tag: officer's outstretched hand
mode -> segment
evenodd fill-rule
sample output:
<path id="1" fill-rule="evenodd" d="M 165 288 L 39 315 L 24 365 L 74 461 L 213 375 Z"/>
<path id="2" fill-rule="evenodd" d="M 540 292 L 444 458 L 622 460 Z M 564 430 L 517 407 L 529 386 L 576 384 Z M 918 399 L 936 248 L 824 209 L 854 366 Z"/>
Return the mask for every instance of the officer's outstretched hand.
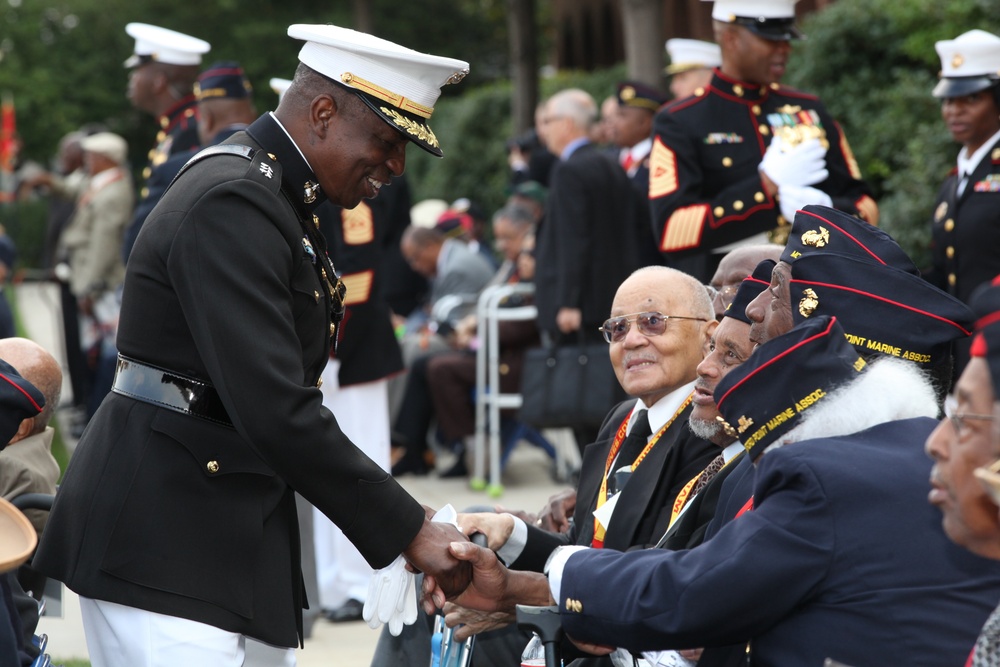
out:
<path id="1" fill-rule="evenodd" d="M 436 581 L 443 597 L 450 599 L 462 592 L 471 582 L 471 566 L 467 563 L 455 558 L 448 548 L 453 541 L 463 541 L 467 539 L 459 530 L 454 522 L 454 510 L 448 506 L 451 512 L 450 520 L 443 520 L 439 517 L 426 520 L 417 535 L 402 554 L 411 566 Z"/>
<path id="2" fill-rule="evenodd" d="M 803 141 L 795 146 L 786 146 L 779 136 L 775 136 L 764 155 L 758 170 L 777 187 L 790 186 L 812 186 L 825 180 L 829 175 L 825 160 L 826 150 L 818 139 L 814 138 Z"/>
<path id="3" fill-rule="evenodd" d="M 450 544 L 450 551 L 457 558 L 472 565 L 472 582 L 463 592 L 451 600 L 456 604 L 466 608 L 489 612 L 514 613 L 516 604 L 546 606 L 554 604 L 550 594 L 547 578 L 543 574 L 524 571 L 511 571 L 501 564 L 492 550 L 465 541 Z M 425 575 L 423 585 L 425 608 L 429 613 L 433 613 L 433 607 L 428 607 L 429 602 L 438 608 L 444 606 L 444 596 L 437 582 L 433 577 Z"/>

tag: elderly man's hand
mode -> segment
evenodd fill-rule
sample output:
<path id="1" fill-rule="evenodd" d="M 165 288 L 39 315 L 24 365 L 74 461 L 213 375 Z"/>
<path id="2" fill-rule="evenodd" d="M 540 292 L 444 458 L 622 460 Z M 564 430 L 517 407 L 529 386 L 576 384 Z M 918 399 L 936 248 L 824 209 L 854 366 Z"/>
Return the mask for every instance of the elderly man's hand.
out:
<path id="1" fill-rule="evenodd" d="M 545 606 L 555 604 L 551 597 L 547 580 L 544 575 L 532 572 L 510 571 L 501 564 L 492 550 L 465 541 L 453 543 L 450 548 L 452 554 L 460 560 L 468 562 L 472 567 L 472 582 L 462 593 L 452 599 L 455 604 L 478 611 L 514 613 L 516 603 Z M 429 613 L 444 606 L 446 593 L 433 576 L 425 575 L 423 584 L 424 608 Z"/>
<path id="2" fill-rule="evenodd" d="M 403 553 L 406 560 L 416 569 L 433 578 L 443 595 L 449 598 L 456 596 L 464 590 L 471 580 L 472 568 L 469 563 L 456 559 L 449 549 L 450 544 L 457 541 L 465 541 L 466 537 L 451 523 L 426 520 L 417 535 Z"/>
<path id="3" fill-rule="evenodd" d="M 570 519 L 575 511 L 577 496 L 575 489 L 566 489 L 550 497 L 547 504 L 538 515 L 536 525 L 540 528 L 551 532 L 562 533 L 566 532 L 570 526 Z"/>
<path id="4" fill-rule="evenodd" d="M 582 325 L 582 310 L 575 308 L 567 308 L 563 307 L 557 312 L 556 319 L 556 323 L 558 328 L 562 333 L 567 334 L 572 333 L 580 329 Z"/>
<path id="5" fill-rule="evenodd" d="M 513 531 L 514 523 L 512 515 L 505 513 L 498 513 L 485 512 L 481 513 L 459 513 L 457 519 L 461 532 L 470 536 L 478 532 L 487 537 L 487 546 L 494 551 L 501 549 L 508 541 Z"/>
<path id="6" fill-rule="evenodd" d="M 457 641 L 462 641 L 476 634 L 508 626 L 516 621 L 516 615 L 503 612 L 485 612 L 469 609 L 448 602 L 443 608 L 446 626 L 455 628 L 454 637 Z"/>

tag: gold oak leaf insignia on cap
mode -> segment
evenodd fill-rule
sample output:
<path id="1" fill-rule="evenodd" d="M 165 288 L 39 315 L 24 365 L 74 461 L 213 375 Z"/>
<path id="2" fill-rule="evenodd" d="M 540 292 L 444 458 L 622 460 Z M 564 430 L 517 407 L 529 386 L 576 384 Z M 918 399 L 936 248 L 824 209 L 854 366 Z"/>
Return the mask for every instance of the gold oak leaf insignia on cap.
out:
<path id="1" fill-rule="evenodd" d="M 804 317 L 809 317 L 816 309 L 819 305 L 819 301 L 818 296 L 813 289 L 808 288 L 803 291 L 803 296 L 799 303 L 798 309 L 800 314 Z"/>
<path id="2" fill-rule="evenodd" d="M 403 116 L 394 110 L 383 106 L 379 108 L 383 113 L 390 117 L 396 125 L 410 134 L 434 147 L 438 147 L 439 143 L 435 135 L 429 128 Z"/>
<path id="3" fill-rule="evenodd" d="M 805 245 L 813 246 L 820 249 L 829 243 L 829 231 L 824 227 L 820 226 L 818 231 L 814 230 L 810 230 L 803 233 L 800 241 Z"/>

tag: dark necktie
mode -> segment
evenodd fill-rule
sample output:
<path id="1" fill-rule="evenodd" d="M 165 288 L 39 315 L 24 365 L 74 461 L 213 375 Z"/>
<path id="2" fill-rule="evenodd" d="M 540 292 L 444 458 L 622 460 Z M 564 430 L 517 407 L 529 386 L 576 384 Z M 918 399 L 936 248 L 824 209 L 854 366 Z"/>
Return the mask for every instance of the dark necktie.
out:
<path id="1" fill-rule="evenodd" d="M 709 463 L 699 477 L 692 490 L 689 499 L 697 495 L 718 473 L 725 465 L 724 455 L 720 454 Z"/>
<path id="2" fill-rule="evenodd" d="M 1000 607 L 998 607 L 988 618 L 975 644 L 972 663 L 972 667 L 1000 667 Z"/>
<path id="3" fill-rule="evenodd" d="M 608 484 L 608 493 L 609 497 L 615 493 L 622 490 L 630 472 L 631 465 L 647 445 L 651 430 L 648 417 L 648 410 L 644 409 L 637 413 L 631 430 L 624 440 L 614 463 L 615 470 L 612 474 Z"/>

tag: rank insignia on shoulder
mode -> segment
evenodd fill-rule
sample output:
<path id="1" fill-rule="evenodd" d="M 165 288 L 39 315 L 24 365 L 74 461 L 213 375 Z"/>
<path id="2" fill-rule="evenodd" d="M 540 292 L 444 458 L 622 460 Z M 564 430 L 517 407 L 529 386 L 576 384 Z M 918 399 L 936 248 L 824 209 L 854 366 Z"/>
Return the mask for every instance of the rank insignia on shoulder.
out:
<path id="1" fill-rule="evenodd" d="M 303 249 L 305 253 L 309 256 L 312 263 L 315 264 L 317 260 L 317 257 L 314 249 L 309 239 L 304 236 L 302 240 Z"/>
<path id="2" fill-rule="evenodd" d="M 272 167 L 265 163 L 261 162 L 259 165 L 260 174 L 261 172 L 266 178 L 271 179 L 273 176 L 273 171 Z"/>
<path id="3" fill-rule="evenodd" d="M 709 145 L 736 144 L 743 143 L 744 139 L 741 135 L 734 133 L 713 132 L 708 134 L 704 140 L 704 144 Z"/>

